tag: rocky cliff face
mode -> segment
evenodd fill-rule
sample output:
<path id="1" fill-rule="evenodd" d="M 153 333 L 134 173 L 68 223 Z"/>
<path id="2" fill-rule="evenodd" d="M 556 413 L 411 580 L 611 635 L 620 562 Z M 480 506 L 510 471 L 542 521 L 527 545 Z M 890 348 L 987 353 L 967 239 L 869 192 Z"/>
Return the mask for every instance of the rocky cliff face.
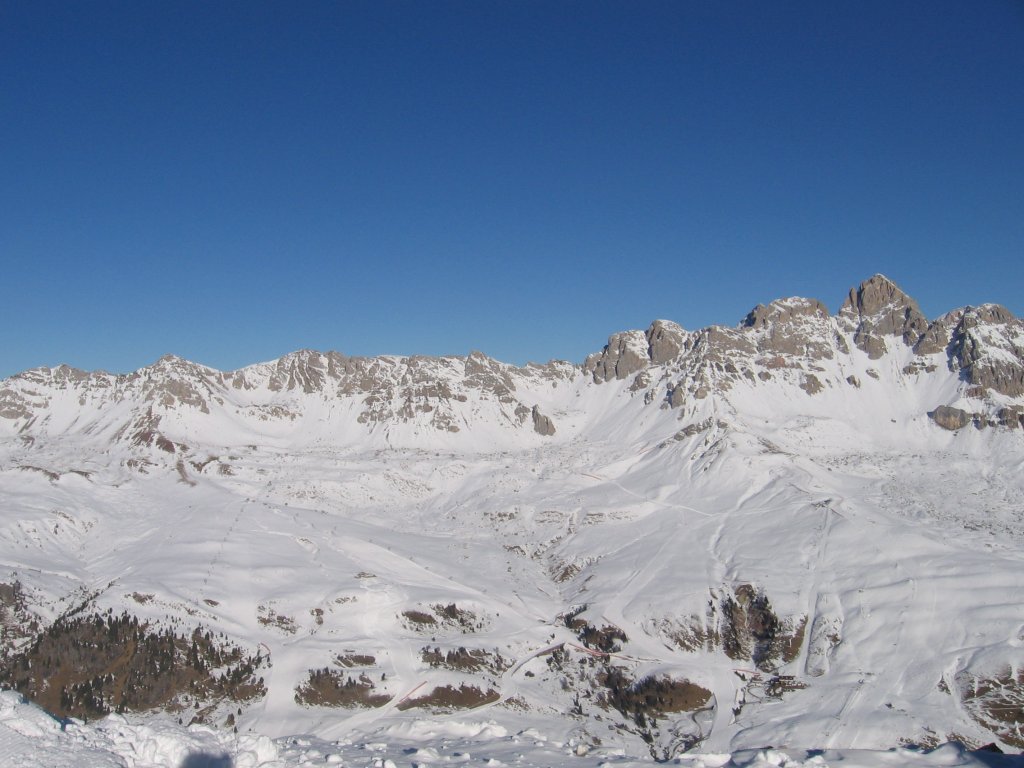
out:
<path id="1" fill-rule="evenodd" d="M 642 391 L 647 402 L 678 408 L 713 394 L 722 395 L 743 381 L 755 385 L 783 381 L 811 396 L 832 389 L 861 388 L 862 376 L 848 371 L 865 367 L 867 377 L 878 379 L 883 360 L 895 361 L 903 378 L 919 387 L 924 380 L 941 380 L 955 373 L 960 385 L 942 390 L 949 402 L 934 402 L 934 407 L 952 407 L 954 402 L 969 406 L 976 418 L 964 421 L 978 425 L 999 424 L 1014 427 L 1018 422 L 1000 410 L 1024 394 L 1024 324 L 1003 307 L 992 305 L 959 309 L 930 323 L 920 311 L 916 302 L 885 277 L 878 274 L 851 291 L 834 317 L 818 299 L 788 298 L 755 307 L 736 328 L 711 327 L 689 333 L 670 321 L 655 321 L 646 332 L 630 331 L 614 334 L 602 351 L 587 358 L 582 368 L 596 384 L 632 378 L 632 390 Z M 957 422 L 943 417 L 942 426 Z"/>
<path id="2" fill-rule="evenodd" d="M 845 329 L 852 331 L 855 345 L 874 359 L 878 359 L 887 351 L 886 338 L 896 336 L 907 346 L 913 346 L 927 329 L 928 323 L 915 301 L 905 294 L 893 283 L 881 275 L 876 275 L 864 283 L 857 290 L 851 290 L 839 313 L 839 317 Z"/>

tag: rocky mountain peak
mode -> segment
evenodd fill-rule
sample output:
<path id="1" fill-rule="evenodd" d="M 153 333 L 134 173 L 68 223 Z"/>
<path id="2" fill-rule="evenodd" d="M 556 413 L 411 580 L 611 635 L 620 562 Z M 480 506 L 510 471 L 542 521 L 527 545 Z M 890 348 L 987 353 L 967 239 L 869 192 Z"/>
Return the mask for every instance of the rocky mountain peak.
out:
<path id="1" fill-rule="evenodd" d="M 646 331 L 632 330 L 613 334 L 601 352 L 588 356 L 583 365 L 584 372 L 591 374 L 595 383 L 614 380 L 622 380 L 653 364 L 663 364 L 677 359 L 685 347 L 688 334 L 681 326 L 671 321 L 658 319 L 654 321 Z"/>
<path id="2" fill-rule="evenodd" d="M 891 306 L 900 307 L 911 307 L 918 308 L 916 302 L 898 287 L 892 280 L 881 274 L 875 274 L 856 288 L 851 288 L 847 298 L 840 309 L 839 315 L 853 313 L 860 317 L 869 316 L 875 316 Z"/>
<path id="3" fill-rule="evenodd" d="M 855 289 L 851 289 L 838 314 L 841 323 L 854 333 L 854 343 L 872 359 L 879 359 L 887 350 L 885 336 L 899 336 L 907 346 L 913 346 L 928 329 L 929 324 L 916 302 L 884 275 L 876 274 Z"/>
<path id="4" fill-rule="evenodd" d="M 749 312 L 741 324 L 740 329 L 752 337 L 759 353 L 767 355 L 780 355 L 786 357 L 804 357 L 818 360 L 831 359 L 834 355 L 833 331 L 830 313 L 820 300 L 800 297 L 791 297 L 772 301 L 767 305 L 759 304 Z M 845 349 L 840 343 L 839 348 Z"/>
<path id="5" fill-rule="evenodd" d="M 213 369 L 172 354 L 165 354 L 154 363 L 124 377 L 129 381 L 139 379 L 146 381 L 158 382 L 163 380 L 188 381 L 201 381 L 208 377 L 216 377 L 219 372 Z"/>
<path id="6" fill-rule="evenodd" d="M 774 324 L 783 324 L 799 317 L 815 317 L 827 319 L 830 315 L 824 304 L 820 300 L 798 297 L 774 300 L 768 305 L 759 304 L 743 319 L 742 326 L 750 328 L 765 328 Z"/>
<path id="7" fill-rule="evenodd" d="M 991 303 L 987 303 L 976 307 L 966 307 L 964 313 L 965 322 L 969 322 L 971 325 L 984 324 L 1007 325 L 1015 322 L 1017 319 L 1007 308 L 1001 305 Z"/>
<path id="8" fill-rule="evenodd" d="M 648 355 L 651 362 L 655 364 L 660 364 L 668 362 L 678 357 L 683 348 L 686 332 L 681 326 L 671 321 L 658 319 L 654 321 L 648 329 L 645 335 L 648 345 Z"/>
<path id="9" fill-rule="evenodd" d="M 602 351 L 588 356 L 584 363 L 584 371 L 591 374 L 595 383 L 613 380 L 622 380 L 646 367 L 651 362 L 647 335 L 639 329 L 615 333 L 611 336 Z"/>

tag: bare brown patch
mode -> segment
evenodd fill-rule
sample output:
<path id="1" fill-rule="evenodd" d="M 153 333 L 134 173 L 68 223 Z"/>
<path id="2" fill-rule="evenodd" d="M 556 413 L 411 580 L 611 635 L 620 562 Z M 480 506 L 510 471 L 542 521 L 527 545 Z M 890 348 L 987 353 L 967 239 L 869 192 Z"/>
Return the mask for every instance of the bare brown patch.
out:
<path id="1" fill-rule="evenodd" d="M 500 694 L 493 689 L 482 690 L 478 687 L 462 684 L 456 689 L 449 685 L 435 688 L 427 695 L 422 697 L 407 699 L 396 706 L 400 710 L 405 710 L 413 708 L 425 708 L 440 711 L 467 709 L 471 709 L 495 702 L 500 699 Z"/>
<path id="2" fill-rule="evenodd" d="M 335 660 L 335 663 L 346 668 L 359 667 L 370 667 L 376 665 L 376 660 L 374 656 L 365 654 L 352 653 L 348 653 L 344 655 L 338 655 Z"/>
<path id="3" fill-rule="evenodd" d="M 1017 748 L 1024 748 L 1024 670 L 1008 670 L 990 677 L 961 675 L 957 681 L 964 707 L 979 724 L 999 737 L 1003 742 Z"/>
<path id="4" fill-rule="evenodd" d="M 289 634 L 295 634 L 298 628 L 293 618 L 285 615 L 276 613 L 272 606 L 260 605 L 258 608 L 258 614 L 257 619 L 260 625 L 273 627 Z"/>
<path id="5" fill-rule="evenodd" d="M 375 693 L 375 686 L 365 673 L 356 677 L 325 667 L 320 669 L 310 670 L 307 680 L 295 690 L 295 701 L 300 704 L 311 706 L 321 706 L 351 708 L 375 708 L 386 704 L 391 698 L 385 694 Z"/>
<path id="6" fill-rule="evenodd" d="M 420 627 L 437 625 L 437 619 L 432 615 L 418 610 L 407 610 L 402 612 L 402 616 L 410 623 Z"/>
<path id="7" fill-rule="evenodd" d="M 97 614 L 58 620 L 38 636 L 35 642 L 21 653 L 3 660 L 0 666 L 0 682 L 15 689 L 51 713 L 63 717 L 98 717 L 114 712 L 180 708 L 186 699 L 199 708 L 225 701 L 243 702 L 263 696 L 267 690 L 256 672 L 265 660 L 259 655 L 246 655 L 242 649 L 197 627 L 189 636 L 145 623 L 126 613 L 119 616 Z"/>
<path id="8" fill-rule="evenodd" d="M 712 697 L 711 692 L 687 680 L 674 679 L 667 676 L 642 678 L 638 681 L 630 680 L 620 667 L 610 667 L 598 680 L 608 689 L 603 695 L 602 702 L 634 720 L 662 716 L 668 713 L 691 712 L 707 707 Z"/>
<path id="9" fill-rule="evenodd" d="M 432 648 L 426 647 L 421 650 L 421 659 L 432 667 L 442 667 L 456 671 L 473 672 L 484 670 L 499 674 L 508 668 L 509 664 L 497 651 L 491 652 L 481 649 L 468 649 L 461 647 L 453 650 L 443 651 L 438 647 Z"/>

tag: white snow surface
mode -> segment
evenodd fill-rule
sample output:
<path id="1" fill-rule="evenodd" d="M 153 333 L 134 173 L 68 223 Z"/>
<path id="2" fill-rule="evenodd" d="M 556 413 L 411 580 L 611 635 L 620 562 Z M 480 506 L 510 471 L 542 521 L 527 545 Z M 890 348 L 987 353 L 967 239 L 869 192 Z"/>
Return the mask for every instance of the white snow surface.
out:
<path id="1" fill-rule="evenodd" d="M 245 648 L 270 653 L 266 697 L 243 706 L 235 732 L 223 725 L 227 704 L 205 725 L 182 726 L 168 713 L 142 713 L 63 725 L 9 691 L 0 695 L 0 764 L 27 766 L 278 766 L 336 764 L 384 768 L 448 764 L 624 766 L 651 762 L 648 747 L 619 714 L 570 684 L 547 660 L 561 646 L 574 666 L 588 657 L 562 616 L 573 608 L 592 625 L 617 627 L 628 637 L 619 655 L 634 679 L 666 675 L 695 682 L 713 695 L 706 712 L 679 716 L 671 728 L 697 739 L 694 751 L 673 758 L 684 766 L 962 766 L 1011 764 L 1012 758 L 980 755 L 948 742 L 1011 745 L 977 717 L 969 694 L 978 679 L 1015 676 L 1024 666 L 1024 436 L 1019 428 L 942 430 L 927 416 L 937 405 L 972 405 L 965 383 L 939 359 L 936 373 L 907 372 L 915 355 L 895 341 L 882 359 L 870 360 L 845 335 L 848 352 L 812 362 L 823 391 L 811 395 L 799 387 L 810 367 L 769 368 L 750 360 L 751 375 L 669 408 L 671 386 L 695 375 L 673 362 L 648 368 L 641 386 L 631 377 L 596 384 L 578 367 L 516 369 L 479 358 L 473 364 L 511 377 L 513 396 L 468 385 L 470 363 L 458 357 L 438 361 L 427 378 L 449 384 L 452 396 L 398 396 L 390 415 L 366 422 L 366 393 L 272 385 L 337 363 L 311 352 L 226 375 L 171 357 L 127 380 L 94 374 L 88 383 L 60 384 L 54 371 L 4 383 L 35 411 L 0 424 L 0 581 L 22 583 L 35 616 L 49 623 L 89 596 L 98 611 L 128 612 L 156 625 L 205 626 Z M 805 628 L 797 654 L 771 670 L 802 685 L 776 699 L 758 687 L 769 675 L 708 640 L 686 647 L 677 636 L 707 623 L 709 610 L 745 584 L 765 594 L 779 619 Z M 372 710 L 299 705 L 294 694 L 312 669 L 335 665 L 341 653 L 374 656 L 373 682 L 389 703 Z M 398 709 L 410 697 L 462 683 L 494 690 L 498 700 L 470 710 Z M 505 667 L 476 675 L 427 664 L 422 649 L 463 647 L 501 654 Z M 402 614 L 452 604 L 474 615 L 473 626 L 417 626 Z M 174 451 L 127 440 L 141 412 L 155 417 Z M 517 403 L 537 407 L 555 422 L 557 434 L 542 437 L 514 409 Z M 409 379 L 408 360 L 382 358 L 374 369 L 395 382 Z M 820 320 L 823 345 L 844 334 L 833 320 Z"/>
<path id="2" fill-rule="evenodd" d="M 428 768 L 457 765 L 492 768 L 570 765 L 582 768 L 630 768 L 651 763 L 626 755 L 622 749 L 588 748 L 572 737 L 565 741 L 551 739 L 534 727 L 510 734 L 492 722 L 412 721 L 402 728 L 392 728 L 375 741 L 344 739 L 329 741 L 312 737 L 291 737 L 272 740 L 265 736 L 233 734 L 203 726 L 180 727 L 164 718 L 149 718 L 143 722 L 114 714 L 93 725 L 73 720 L 59 722 L 12 692 L 0 692 L 0 763 L 7 768 L 67 768 L 72 765 L 99 768 L 281 768 L 318 765 L 358 766 L 362 768 Z M 936 768 L 1002 766 L 1021 766 L 1021 757 L 970 752 L 958 744 L 947 744 L 931 750 L 904 748 L 885 750 L 782 750 L 769 747 L 726 754 L 690 754 L 677 757 L 672 763 L 690 768 L 826 768 L 834 766 L 845 768 Z"/>

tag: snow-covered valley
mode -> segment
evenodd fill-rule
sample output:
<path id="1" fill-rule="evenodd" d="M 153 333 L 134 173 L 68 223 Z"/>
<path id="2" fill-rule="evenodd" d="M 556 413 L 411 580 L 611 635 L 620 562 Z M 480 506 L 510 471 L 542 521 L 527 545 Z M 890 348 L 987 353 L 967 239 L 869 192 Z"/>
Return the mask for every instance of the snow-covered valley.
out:
<path id="1" fill-rule="evenodd" d="M 0 383 L 0 615 L 4 628 L 4 683 L 66 720 L 64 728 L 8 693 L 0 702 L 0 756 L 21 755 L 23 765 L 62 765 L 31 748 L 98 750 L 94 765 L 296 765 L 304 761 L 370 765 L 616 763 L 677 759 L 684 765 L 978 765 L 980 758 L 944 742 L 1024 748 L 1024 325 L 1000 307 L 965 308 L 929 322 L 899 289 L 879 275 L 859 287 L 835 316 L 810 299 L 787 299 L 755 308 L 740 326 L 688 332 L 667 321 L 616 336 L 582 365 L 507 366 L 476 352 L 464 358 L 353 358 L 305 351 L 227 374 L 171 357 L 127 376 L 38 368 Z"/>

